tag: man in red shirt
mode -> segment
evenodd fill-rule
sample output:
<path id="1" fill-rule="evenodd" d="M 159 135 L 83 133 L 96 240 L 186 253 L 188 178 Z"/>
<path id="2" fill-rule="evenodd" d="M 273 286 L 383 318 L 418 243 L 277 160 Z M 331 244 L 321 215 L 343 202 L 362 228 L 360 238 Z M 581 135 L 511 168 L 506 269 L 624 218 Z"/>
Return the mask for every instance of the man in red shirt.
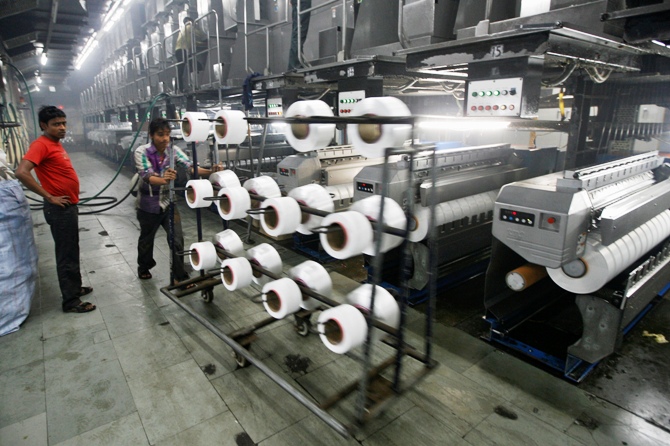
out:
<path id="1" fill-rule="evenodd" d="M 81 313 L 95 310 L 96 306 L 88 302 L 81 302 L 80 297 L 92 292 L 92 288 L 83 286 L 80 270 L 78 217 L 79 187 L 79 180 L 70 160 L 60 141 L 66 134 L 66 114 L 55 106 L 43 106 L 39 111 L 38 118 L 43 135 L 32 142 L 28 151 L 20 163 L 15 173 L 17 178 L 30 190 L 44 198 L 44 213 L 46 221 L 50 226 L 55 245 L 58 280 L 62 296 L 62 311 Z M 35 180 L 31 173 L 34 168 L 40 183 Z"/>

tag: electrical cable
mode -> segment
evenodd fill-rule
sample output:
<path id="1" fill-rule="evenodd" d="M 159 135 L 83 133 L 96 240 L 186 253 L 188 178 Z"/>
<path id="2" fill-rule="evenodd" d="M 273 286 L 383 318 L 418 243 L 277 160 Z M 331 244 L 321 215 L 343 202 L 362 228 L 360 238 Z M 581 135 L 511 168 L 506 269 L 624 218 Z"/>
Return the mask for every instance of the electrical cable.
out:
<path id="1" fill-rule="evenodd" d="M 7 61 L 6 64 L 11 67 L 15 69 L 18 73 L 26 88 L 26 91 L 28 95 L 31 108 L 33 123 L 34 139 L 37 139 L 37 124 L 35 112 L 33 103 L 32 99 L 27 82 L 23 74 L 20 69 L 10 62 Z"/>
<path id="2" fill-rule="evenodd" d="M 578 65 L 575 63 L 570 63 L 564 67 L 563 72 L 558 76 L 552 79 L 546 80 L 542 80 L 542 86 L 547 87 L 554 87 L 559 85 L 566 81 L 574 71 Z"/>
<path id="3" fill-rule="evenodd" d="M 594 67 L 585 67 L 585 70 L 593 82 L 600 84 L 605 82 L 609 77 L 613 70 L 607 70 L 602 74 L 599 69 Z"/>
<path id="4" fill-rule="evenodd" d="M 105 191 L 116 179 L 119 175 L 129 155 L 130 154 L 140 132 L 139 129 L 143 127 L 143 126 L 146 121 L 146 114 L 144 114 L 141 121 L 137 131 L 127 150 L 119 164 L 119 166 L 115 174 L 108 184 L 103 187 L 100 191 L 91 197 L 80 200 L 80 203 L 85 203 L 99 197 L 101 193 Z M 155 104 L 158 100 L 170 96 L 166 93 L 160 93 L 155 96 L 150 105 L 148 109 L 150 111 L 154 108 Z"/>

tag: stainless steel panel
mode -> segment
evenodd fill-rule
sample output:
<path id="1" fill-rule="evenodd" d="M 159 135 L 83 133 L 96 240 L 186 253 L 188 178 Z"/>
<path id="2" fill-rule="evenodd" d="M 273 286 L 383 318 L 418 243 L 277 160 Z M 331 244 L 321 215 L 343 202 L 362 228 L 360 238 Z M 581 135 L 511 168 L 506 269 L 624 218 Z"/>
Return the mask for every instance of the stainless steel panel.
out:
<path id="1" fill-rule="evenodd" d="M 503 185 L 528 178 L 527 171 L 525 168 L 516 168 L 506 165 L 477 170 L 458 173 L 439 179 L 435 186 L 436 202 L 442 202 L 449 201 L 501 188 Z M 420 199 L 422 206 L 429 206 L 429 199 L 432 195 L 432 180 L 427 180 L 420 187 Z"/>
<path id="2" fill-rule="evenodd" d="M 633 195 L 603 209 L 600 219 L 599 226 L 601 232 L 603 245 L 609 245 L 627 233 L 633 230 L 642 224 L 670 208 L 670 181 L 665 181 Z"/>

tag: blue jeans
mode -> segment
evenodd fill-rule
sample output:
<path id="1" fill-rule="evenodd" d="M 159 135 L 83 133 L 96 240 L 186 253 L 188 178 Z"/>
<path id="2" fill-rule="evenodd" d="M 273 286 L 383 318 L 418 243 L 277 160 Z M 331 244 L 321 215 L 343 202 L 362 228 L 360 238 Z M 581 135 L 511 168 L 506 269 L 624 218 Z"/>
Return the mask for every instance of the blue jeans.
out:
<path id="1" fill-rule="evenodd" d="M 163 211 L 159 214 L 154 214 L 138 209 L 137 216 L 141 231 L 138 243 L 138 271 L 142 272 L 148 271 L 156 265 L 153 255 L 154 247 L 154 239 L 159 228 L 162 226 L 168 235 L 168 244 L 170 244 L 169 235 L 169 211 Z M 184 267 L 184 258 L 176 253 L 184 250 L 184 243 L 181 225 L 180 214 L 175 206 L 174 213 L 174 246 L 171 246 L 172 254 L 172 265 L 174 278 L 178 281 L 187 280 L 189 276 Z"/>
<path id="2" fill-rule="evenodd" d="M 79 304 L 82 281 L 80 270 L 78 214 L 78 207 L 74 205 L 63 207 L 45 202 L 44 211 L 45 218 L 50 227 L 55 244 L 55 249 L 58 279 L 62 297 L 62 308 L 66 310 Z"/>

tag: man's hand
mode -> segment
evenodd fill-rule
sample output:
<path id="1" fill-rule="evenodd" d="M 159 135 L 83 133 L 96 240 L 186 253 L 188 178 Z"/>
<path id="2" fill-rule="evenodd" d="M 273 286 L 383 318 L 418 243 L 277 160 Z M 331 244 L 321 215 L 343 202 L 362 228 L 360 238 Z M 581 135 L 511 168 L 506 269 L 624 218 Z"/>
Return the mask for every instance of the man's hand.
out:
<path id="1" fill-rule="evenodd" d="M 224 166 L 221 164 L 216 164 L 211 166 L 211 171 L 212 173 L 224 170 Z"/>
<path id="2" fill-rule="evenodd" d="M 48 202 L 54 205 L 57 205 L 63 208 L 72 204 L 68 196 L 60 196 L 58 197 L 50 196 L 45 198 Z"/>
<path id="3" fill-rule="evenodd" d="M 163 178 L 168 182 L 174 180 L 176 180 L 177 176 L 177 171 L 171 168 L 169 168 L 165 170 L 163 174 Z"/>

